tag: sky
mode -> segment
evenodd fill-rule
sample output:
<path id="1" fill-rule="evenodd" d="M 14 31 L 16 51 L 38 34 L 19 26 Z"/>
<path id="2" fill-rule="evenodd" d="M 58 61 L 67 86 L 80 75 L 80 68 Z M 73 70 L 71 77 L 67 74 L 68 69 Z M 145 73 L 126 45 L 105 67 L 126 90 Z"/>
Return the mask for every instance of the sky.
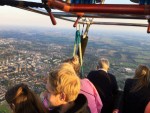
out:
<path id="1" fill-rule="evenodd" d="M 47 16 L 46 16 L 39 14 L 28 11 L 27 11 L 20 9 L 15 8 L 8 6 L 0 6 L 0 26 L 15 26 L 13 25 L 18 26 L 25 26 L 30 27 L 28 26 L 37 27 L 49 27 L 60 28 L 64 28 L 64 23 L 66 28 L 72 28 L 73 24 L 72 22 L 65 21 L 58 19 L 56 19 L 57 23 L 57 25 L 55 26 L 52 25 L 51 22 L 50 18 Z M 129 1 L 131 0 L 105 0 L 105 4 L 134 4 Z M 103 20 L 105 19 L 100 19 L 100 21 L 106 21 L 110 22 L 113 21 L 117 21 L 121 22 L 123 20 L 117 20 L 107 19 Z M 40 0 L 25 0 L 28 1 L 40 2 Z M 127 20 L 125 21 L 132 22 L 137 22 L 135 21 L 139 22 L 139 20 L 137 21 L 138 20 L 130 21 L 132 20 Z M 141 21 L 140 19 L 141 23 L 145 23 L 148 21 Z M 114 26 L 109 26 L 110 29 L 114 28 Z M 109 28 L 105 26 L 102 28 L 107 29 Z M 99 26 L 94 26 L 94 28 L 99 28 Z M 120 29 L 120 27 L 117 28 Z"/>

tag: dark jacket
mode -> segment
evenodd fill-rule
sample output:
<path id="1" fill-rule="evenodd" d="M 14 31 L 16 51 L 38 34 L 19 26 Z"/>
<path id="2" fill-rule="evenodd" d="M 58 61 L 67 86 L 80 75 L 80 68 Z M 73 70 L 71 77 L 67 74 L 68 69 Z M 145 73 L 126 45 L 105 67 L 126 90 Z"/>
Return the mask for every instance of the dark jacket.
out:
<path id="1" fill-rule="evenodd" d="M 103 103 L 103 105 L 101 113 L 112 113 L 112 110 L 115 108 L 113 107 L 117 108 L 113 105 L 115 105 L 115 100 L 118 93 L 118 87 L 117 82 L 115 76 L 102 70 L 95 70 L 97 71 L 92 71 L 88 74 L 87 78 L 93 83 L 97 90 L 100 96 Z"/>
<path id="2" fill-rule="evenodd" d="M 136 92 L 131 92 L 131 88 L 133 87 L 136 82 L 136 80 L 134 79 L 127 79 L 125 83 L 124 91 L 123 100 L 123 113 L 144 113 L 145 108 L 148 103 L 150 100 L 150 84 L 148 87 L 144 87 L 139 90 Z"/>
<path id="3" fill-rule="evenodd" d="M 88 107 L 87 101 L 86 97 L 82 94 L 79 94 L 77 98 L 74 102 L 75 103 L 73 107 L 66 112 L 64 113 L 91 113 L 89 108 Z M 61 108 L 58 107 L 56 108 L 55 108 L 52 110 L 50 110 L 50 113 L 59 113 L 59 109 Z"/>

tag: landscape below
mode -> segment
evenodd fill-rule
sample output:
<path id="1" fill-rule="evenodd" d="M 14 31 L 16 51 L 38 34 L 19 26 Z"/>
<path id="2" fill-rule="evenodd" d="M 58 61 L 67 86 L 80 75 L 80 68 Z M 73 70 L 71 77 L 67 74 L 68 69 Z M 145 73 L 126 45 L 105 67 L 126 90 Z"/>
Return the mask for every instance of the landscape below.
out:
<path id="1" fill-rule="evenodd" d="M 43 77 L 47 75 L 54 66 L 56 66 L 63 61 L 63 60 L 72 56 L 74 43 L 75 34 L 75 30 L 63 29 L 64 30 L 58 29 L 54 29 L 48 30 L 50 29 L 28 28 L 4 28 L 0 30 L 0 113 L 9 113 L 7 105 L 4 99 L 5 91 L 11 86 L 21 82 L 27 83 L 30 87 L 32 89 L 39 94 L 40 92 L 44 90 Z M 114 32 L 110 32 L 102 30 L 89 31 L 89 39 L 88 43 L 84 57 L 83 68 L 84 66 L 84 75 L 86 76 L 90 70 L 96 69 L 98 57 L 107 57 L 110 61 L 110 72 L 116 76 L 118 84 L 120 89 L 123 90 L 125 79 L 133 77 L 135 69 L 139 64 L 144 64 L 150 66 L 150 40 L 149 36 L 145 33 L 129 32 Z"/>

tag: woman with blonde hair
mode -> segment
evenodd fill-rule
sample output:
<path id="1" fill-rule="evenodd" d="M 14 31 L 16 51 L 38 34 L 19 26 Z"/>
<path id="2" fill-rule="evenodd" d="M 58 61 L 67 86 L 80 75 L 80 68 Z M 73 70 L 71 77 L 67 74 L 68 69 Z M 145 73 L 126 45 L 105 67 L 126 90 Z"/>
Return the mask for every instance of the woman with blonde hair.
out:
<path id="1" fill-rule="evenodd" d="M 14 86 L 7 91 L 5 95 L 5 98 L 7 102 L 10 106 L 11 110 L 12 108 L 13 113 L 48 113 L 44 106 L 43 105 L 40 100 L 35 93 L 30 90 L 26 84 L 20 83 L 22 84 L 18 84 Z"/>
<path id="2" fill-rule="evenodd" d="M 123 108 L 123 113 L 150 113 L 150 111 L 148 111 L 148 110 L 150 106 L 150 72 L 148 67 L 144 65 L 139 65 L 135 71 L 135 74 L 133 78 L 131 79 L 127 79 L 125 83 L 124 91 L 123 102 L 124 103 Z"/>
<path id="3" fill-rule="evenodd" d="M 51 109 L 50 112 L 51 113 L 90 113 L 90 111 L 87 105 L 87 100 L 85 96 L 81 94 L 79 94 L 80 90 L 80 80 L 79 78 L 76 74 L 72 66 L 68 63 L 62 63 L 62 64 L 51 72 L 48 77 L 46 87 L 47 92 L 44 92 L 44 102 L 49 103 L 46 105 L 48 105 L 47 107 Z"/>

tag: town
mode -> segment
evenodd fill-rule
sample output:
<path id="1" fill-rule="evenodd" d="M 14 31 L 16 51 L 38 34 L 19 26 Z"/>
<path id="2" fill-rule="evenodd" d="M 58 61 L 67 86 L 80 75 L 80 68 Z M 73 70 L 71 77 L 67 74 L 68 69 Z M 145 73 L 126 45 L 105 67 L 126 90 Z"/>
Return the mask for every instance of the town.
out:
<path id="1" fill-rule="evenodd" d="M 43 55 L 39 52 L 24 50 L 16 50 L 15 48 L 15 44 L 18 42 L 12 39 L 0 39 L 0 55 L 1 53 L 0 60 L 0 102 L 2 103 L 4 100 L 4 95 L 7 89 L 11 86 L 18 83 L 25 83 L 29 85 L 36 93 L 40 93 L 43 89 L 44 90 L 45 85 L 43 81 L 43 78 L 47 76 L 48 73 L 50 68 L 55 65 L 57 65 L 60 61 L 61 63 L 61 56 L 64 56 L 62 51 L 61 54 L 59 50 L 60 50 L 61 46 L 56 46 L 52 44 L 48 46 L 50 47 L 48 48 L 53 48 L 52 51 L 49 52 L 49 56 L 45 55 Z M 28 44 L 31 42 L 23 41 L 21 42 L 19 42 L 22 46 L 24 44 Z"/>

